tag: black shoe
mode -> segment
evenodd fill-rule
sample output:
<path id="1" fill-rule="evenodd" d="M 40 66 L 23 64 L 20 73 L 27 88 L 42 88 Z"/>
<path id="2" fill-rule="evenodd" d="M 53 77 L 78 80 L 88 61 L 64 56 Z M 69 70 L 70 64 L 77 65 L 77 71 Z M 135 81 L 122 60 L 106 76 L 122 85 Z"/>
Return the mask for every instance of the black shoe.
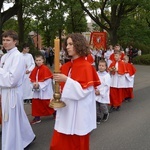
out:
<path id="1" fill-rule="evenodd" d="M 24 104 L 27 104 L 27 99 L 25 99 L 24 102 Z"/>
<path id="2" fill-rule="evenodd" d="M 102 121 L 106 122 L 107 121 L 109 117 L 109 113 L 105 114 L 104 113 Z"/>
<path id="3" fill-rule="evenodd" d="M 53 118 L 56 119 L 56 110 L 53 114 Z"/>
<path id="4" fill-rule="evenodd" d="M 32 104 L 32 99 L 31 100 L 30 98 L 29 103 Z"/>
<path id="5" fill-rule="evenodd" d="M 126 103 L 131 101 L 131 99 L 130 98 L 126 98 L 125 97 L 124 102 L 126 102 Z"/>
<path id="6" fill-rule="evenodd" d="M 97 123 L 99 126 L 101 122 L 101 118 L 99 117 L 97 117 Z"/>
<path id="7" fill-rule="evenodd" d="M 116 111 L 120 111 L 120 106 L 117 106 Z"/>
<path id="8" fill-rule="evenodd" d="M 109 110 L 109 113 L 113 112 L 115 109 L 115 107 L 111 106 Z"/>
<path id="9" fill-rule="evenodd" d="M 129 102 L 133 101 L 129 98 L 128 101 Z"/>

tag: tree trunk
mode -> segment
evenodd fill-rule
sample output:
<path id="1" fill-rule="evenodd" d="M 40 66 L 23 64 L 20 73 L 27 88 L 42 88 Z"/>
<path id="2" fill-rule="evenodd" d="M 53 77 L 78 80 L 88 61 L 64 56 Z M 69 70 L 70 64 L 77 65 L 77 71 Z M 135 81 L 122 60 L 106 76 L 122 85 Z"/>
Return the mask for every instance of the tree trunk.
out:
<path id="1" fill-rule="evenodd" d="M 2 32 L 2 22 L 1 13 L 0 15 L 0 44 L 2 44 L 2 36 L 1 38 Z"/>
<path id="2" fill-rule="evenodd" d="M 19 44 L 23 44 L 24 42 L 24 21 L 22 16 L 23 16 L 22 4 L 20 1 L 18 13 L 17 15 L 18 17 L 18 32 L 19 40 Z"/>
<path id="3" fill-rule="evenodd" d="M 108 31 L 110 38 L 109 36 L 110 42 L 109 40 L 110 44 L 114 45 L 117 44 L 118 40 L 117 33 L 117 29 L 112 29 Z"/>
<path id="4" fill-rule="evenodd" d="M 5 11 L 2 12 L 1 10 L 0 15 L 0 43 L 1 45 L 2 41 L 1 37 L 3 24 L 13 16 L 17 14 L 18 10 L 19 6 L 18 8 L 19 5 L 18 5 L 20 1 L 21 0 L 15 0 L 15 2 L 14 6 Z M 0 3 L 0 8 L 2 11 L 4 0 L 1 0 Z"/>

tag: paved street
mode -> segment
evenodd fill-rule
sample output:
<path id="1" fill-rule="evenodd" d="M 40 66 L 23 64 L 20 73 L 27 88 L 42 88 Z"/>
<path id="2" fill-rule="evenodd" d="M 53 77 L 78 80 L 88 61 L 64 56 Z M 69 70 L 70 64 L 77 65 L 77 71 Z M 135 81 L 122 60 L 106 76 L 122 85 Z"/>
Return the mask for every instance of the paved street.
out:
<path id="1" fill-rule="evenodd" d="M 99 127 L 91 133 L 91 137 L 90 144 L 91 149 L 89 150 L 150 150 L 150 141 L 149 143 L 150 135 L 150 95 L 149 97 L 150 91 L 150 66 L 144 66 L 136 65 L 137 73 L 136 72 L 134 93 L 135 97 L 132 102 L 124 103 L 123 104 L 120 111 L 111 113 L 108 121 L 97 126 Z M 32 126 L 37 138 L 36 139 L 26 150 L 48 150 L 49 146 L 50 140 L 52 136 L 54 121 L 52 117 L 43 117 L 41 123 Z M 32 105 L 28 104 L 24 106 L 29 119 L 30 120 L 32 119 L 31 112 L 31 106 Z"/>

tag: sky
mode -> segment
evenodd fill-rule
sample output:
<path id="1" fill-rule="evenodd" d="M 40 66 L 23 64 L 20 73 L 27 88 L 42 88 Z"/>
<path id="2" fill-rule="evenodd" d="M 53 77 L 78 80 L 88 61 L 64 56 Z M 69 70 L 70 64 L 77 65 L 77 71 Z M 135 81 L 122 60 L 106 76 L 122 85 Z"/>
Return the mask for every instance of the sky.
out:
<path id="1" fill-rule="evenodd" d="M 8 8 L 13 6 L 13 3 L 4 3 L 4 10 L 7 10 Z"/>
<path id="2" fill-rule="evenodd" d="M 14 5 L 12 4 L 14 3 L 4 3 L 4 10 L 6 10 Z M 92 22 L 91 21 L 91 19 L 88 15 L 86 18 L 88 23 Z"/>

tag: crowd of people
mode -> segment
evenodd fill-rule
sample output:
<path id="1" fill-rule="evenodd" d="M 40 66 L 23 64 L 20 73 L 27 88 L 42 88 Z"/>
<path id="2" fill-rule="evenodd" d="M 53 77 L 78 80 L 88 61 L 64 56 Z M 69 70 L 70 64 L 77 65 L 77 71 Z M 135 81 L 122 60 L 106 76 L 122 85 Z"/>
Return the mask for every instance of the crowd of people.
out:
<path id="1" fill-rule="evenodd" d="M 91 53 L 95 60 L 95 63 L 94 61 L 96 69 L 98 70 L 98 61 L 101 59 L 105 59 L 110 66 L 110 60 L 113 59 L 108 57 L 114 52 L 113 46 L 111 45 L 110 44 L 106 50 L 99 49 L 92 46 L 91 47 Z M 141 56 L 142 55 L 142 51 L 141 49 L 133 48 L 133 46 L 127 46 L 124 50 L 120 45 L 120 50 L 121 52 L 129 57 L 129 62 L 132 63 L 132 59 L 137 56 Z"/>
<path id="2" fill-rule="evenodd" d="M 96 90 L 97 104 L 98 109 L 97 110 L 97 124 L 100 124 L 101 121 L 107 121 L 108 117 L 109 117 L 109 113 L 111 113 L 114 111 L 119 111 L 123 101 L 127 102 L 131 101 L 132 98 L 133 100 L 133 94 L 134 78 L 136 71 L 136 70 L 133 64 L 131 63 L 129 54 L 122 51 L 121 46 L 118 44 L 113 47 L 112 45 L 109 46 L 107 51 L 103 53 L 99 59 L 98 63 L 97 61 L 97 57 L 99 57 L 95 55 L 97 50 L 95 50 L 91 49 L 91 55 L 95 58 L 96 58 L 93 64 L 95 67 L 97 71 L 100 78 L 101 84 Z M 108 106 L 110 107 L 108 111 Z"/>
<path id="3" fill-rule="evenodd" d="M 133 97 L 133 92 L 134 78 L 136 70 L 132 63 L 131 64 L 129 53 L 123 52 L 120 45 L 110 46 L 106 52 L 96 49 L 90 49 L 89 45 L 83 35 L 78 33 L 74 33 L 67 36 L 64 42 L 64 46 L 60 52 L 60 61 L 62 64 L 60 69 L 61 73 L 52 73 L 51 66 L 53 65 L 54 53 L 53 49 L 47 48 L 48 52 L 41 50 L 41 53 L 35 56 L 35 59 L 29 52 L 29 45 L 24 43 L 22 51 L 20 53 L 16 46 L 18 36 L 16 32 L 10 30 L 5 32 L 2 34 L 3 46 L 6 50 L 8 52 L 1 57 L 0 66 L 0 95 L 2 110 L 2 150 L 22 150 L 35 140 L 36 137 L 32 129 L 31 125 L 41 123 L 41 116 L 48 116 L 53 115 L 55 122 L 53 136 L 50 142 L 49 150 L 78 150 L 76 149 L 85 150 L 89 150 L 89 146 L 90 132 L 98 126 L 102 122 L 109 120 L 109 114 L 115 111 L 119 111 L 121 108 L 122 102 L 126 101 L 127 102 L 131 101 Z M 53 98 L 53 80 L 60 83 L 61 99 L 66 105 L 66 107 L 55 109 L 49 107 L 49 103 Z M 33 120 L 29 121 L 24 110 L 24 103 L 28 100 L 32 100 L 32 112 Z M 47 60 L 48 56 L 52 56 L 52 61 Z M 45 58 L 47 63 L 49 62 L 49 65 L 45 64 Z M 9 136 L 10 133 L 13 136 Z"/>
<path id="4" fill-rule="evenodd" d="M 43 55 L 45 60 L 46 60 L 46 64 L 48 64 L 51 68 L 53 66 L 54 60 L 54 52 L 52 47 L 50 46 L 48 47 L 42 47 L 40 50 L 41 54 Z"/>

